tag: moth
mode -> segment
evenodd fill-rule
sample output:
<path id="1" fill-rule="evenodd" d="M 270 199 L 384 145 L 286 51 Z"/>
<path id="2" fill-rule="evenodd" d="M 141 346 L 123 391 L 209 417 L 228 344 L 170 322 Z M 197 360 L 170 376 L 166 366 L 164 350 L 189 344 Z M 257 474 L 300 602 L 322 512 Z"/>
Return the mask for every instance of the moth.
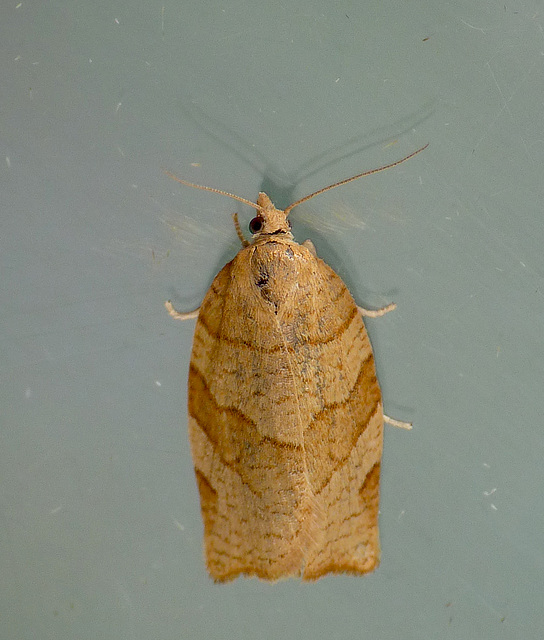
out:
<path id="1" fill-rule="evenodd" d="M 425 149 L 427 145 L 398 161 L 357 175 L 314 192 L 279 211 L 265 193 L 260 193 L 256 203 L 220 190 L 190 183 L 166 173 L 182 184 L 222 194 L 253 207 L 258 213 L 250 222 L 251 243 L 244 238 L 235 213 L 234 223 L 243 248 L 216 276 L 199 309 L 188 313 L 177 312 L 168 300 L 165 305 L 172 318 L 183 320 L 197 317 L 188 380 L 189 436 L 204 525 L 204 544 L 207 569 L 214 581 L 226 582 L 242 574 L 272 581 L 291 576 L 313 581 L 329 573 L 365 574 L 376 569 L 380 558 L 378 523 L 380 469 L 384 422 L 411 429 L 411 425 L 384 416 L 372 348 L 361 316 L 378 317 L 395 308 L 394 304 L 373 311 L 358 307 L 341 278 L 317 256 L 312 241 L 295 242 L 287 216 L 295 207 L 328 190 L 400 164 Z"/>

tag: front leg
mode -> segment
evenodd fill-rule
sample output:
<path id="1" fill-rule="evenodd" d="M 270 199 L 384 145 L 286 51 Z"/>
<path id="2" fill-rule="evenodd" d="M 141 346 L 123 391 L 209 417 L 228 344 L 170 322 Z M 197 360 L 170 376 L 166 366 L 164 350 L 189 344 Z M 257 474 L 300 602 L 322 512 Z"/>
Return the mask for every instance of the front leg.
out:
<path id="1" fill-rule="evenodd" d="M 380 317 L 393 310 L 397 307 L 395 303 L 390 304 L 377 310 L 369 310 L 364 308 L 358 305 L 357 307 L 360 313 L 364 316 L 373 318 Z M 313 243 L 309 238 L 302 243 L 302 247 L 303 246 L 311 252 L 314 257 L 317 257 L 317 253 L 315 247 Z"/>
<path id="2" fill-rule="evenodd" d="M 176 310 L 173 306 L 170 300 L 167 300 L 164 304 L 170 316 L 177 320 L 186 320 L 190 319 L 197 318 L 200 310 L 200 307 L 192 311 L 183 313 Z"/>
<path id="3" fill-rule="evenodd" d="M 376 310 L 369 310 L 362 307 L 357 305 L 357 307 L 360 313 L 364 316 L 373 318 L 380 317 L 393 310 L 396 309 L 396 303 L 391 303 L 386 306 Z"/>

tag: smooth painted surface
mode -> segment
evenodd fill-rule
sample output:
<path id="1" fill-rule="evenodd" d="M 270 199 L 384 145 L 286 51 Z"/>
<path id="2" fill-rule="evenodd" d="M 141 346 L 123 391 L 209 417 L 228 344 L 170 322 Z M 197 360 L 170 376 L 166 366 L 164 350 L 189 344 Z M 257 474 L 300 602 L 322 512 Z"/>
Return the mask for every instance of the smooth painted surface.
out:
<path id="1" fill-rule="evenodd" d="M 0 404 L 0 637 L 13 639 L 136 638 L 141 639 L 420 638 L 541 639 L 544 626 L 543 384 L 544 362 L 543 311 L 543 16 L 537 3 L 407 2 L 137 2 L 29 1 L 4 3 L 0 11 L 1 86 L 0 133 Z M 429 149 L 403 166 L 325 194 L 292 212 L 293 231 L 300 241 L 311 236 L 320 255 L 342 276 L 361 305 L 377 307 L 396 300 L 397 312 L 367 322 L 389 415 L 415 423 L 411 434 L 390 428 L 386 432 L 381 504 L 382 566 L 367 578 L 331 577 L 309 586 L 290 581 L 271 586 L 249 579 L 218 587 L 207 578 L 201 556 L 201 522 L 186 433 L 186 378 L 194 323 L 176 324 L 161 306 L 168 297 L 186 311 L 197 306 L 216 272 L 239 249 L 230 214 L 238 208 L 245 229 L 253 213 L 229 200 L 181 186 L 165 176 L 161 169 L 253 199 L 262 188 L 281 206 L 336 180 L 395 160 L 429 141 Z"/>

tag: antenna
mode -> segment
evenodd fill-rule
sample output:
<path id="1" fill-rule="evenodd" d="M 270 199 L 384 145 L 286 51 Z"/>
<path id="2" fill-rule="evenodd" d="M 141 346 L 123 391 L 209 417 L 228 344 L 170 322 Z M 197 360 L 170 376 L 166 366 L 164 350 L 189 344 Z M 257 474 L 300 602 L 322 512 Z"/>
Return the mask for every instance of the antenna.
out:
<path id="1" fill-rule="evenodd" d="M 263 207 L 246 199 L 225 191 L 218 189 L 206 186 L 195 184 L 184 180 L 179 178 L 167 170 L 164 170 L 165 174 L 181 184 L 203 190 L 215 193 L 226 196 L 243 203 L 248 205 L 253 208 L 259 211 L 264 211 Z"/>
<path id="2" fill-rule="evenodd" d="M 429 142 L 426 145 L 415 151 L 403 158 L 392 163 L 361 173 L 349 178 L 340 181 L 316 191 L 300 199 L 287 207 L 284 211 L 286 217 L 290 211 L 295 207 L 309 200 L 314 197 L 332 189 L 363 177 L 371 175 L 396 166 L 410 159 L 424 150 L 429 146 Z"/>
<path id="3" fill-rule="evenodd" d="M 298 200 L 287 207 L 284 211 L 286 217 L 292 209 L 318 195 L 337 187 L 348 183 L 363 177 L 371 175 L 394 167 L 410 159 L 424 150 L 429 146 L 429 142 L 424 146 L 401 159 L 389 164 L 361 173 L 318 190 Z M 261 212 L 266 211 L 263 207 L 251 201 L 228 192 L 218 189 L 189 182 L 179 178 L 167 170 L 163 170 L 167 175 L 176 181 L 184 185 L 226 196 L 243 203 Z"/>

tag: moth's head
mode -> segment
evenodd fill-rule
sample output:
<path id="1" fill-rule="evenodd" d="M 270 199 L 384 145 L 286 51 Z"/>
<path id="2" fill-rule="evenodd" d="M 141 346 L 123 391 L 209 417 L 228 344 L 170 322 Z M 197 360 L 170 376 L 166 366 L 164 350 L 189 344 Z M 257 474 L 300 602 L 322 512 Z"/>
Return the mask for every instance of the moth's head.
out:
<path id="1" fill-rule="evenodd" d="M 266 193 L 260 192 L 257 200 L 258 210 L 257 215 L 253 218 L 249 224 L 249 229 L 253 235 L 253 242 L 272 236 L 277 236 L 285 238 L 292 239 L 291 229 L 291 225 L 287 218 L 287 212 L 276 208 Z"/>

